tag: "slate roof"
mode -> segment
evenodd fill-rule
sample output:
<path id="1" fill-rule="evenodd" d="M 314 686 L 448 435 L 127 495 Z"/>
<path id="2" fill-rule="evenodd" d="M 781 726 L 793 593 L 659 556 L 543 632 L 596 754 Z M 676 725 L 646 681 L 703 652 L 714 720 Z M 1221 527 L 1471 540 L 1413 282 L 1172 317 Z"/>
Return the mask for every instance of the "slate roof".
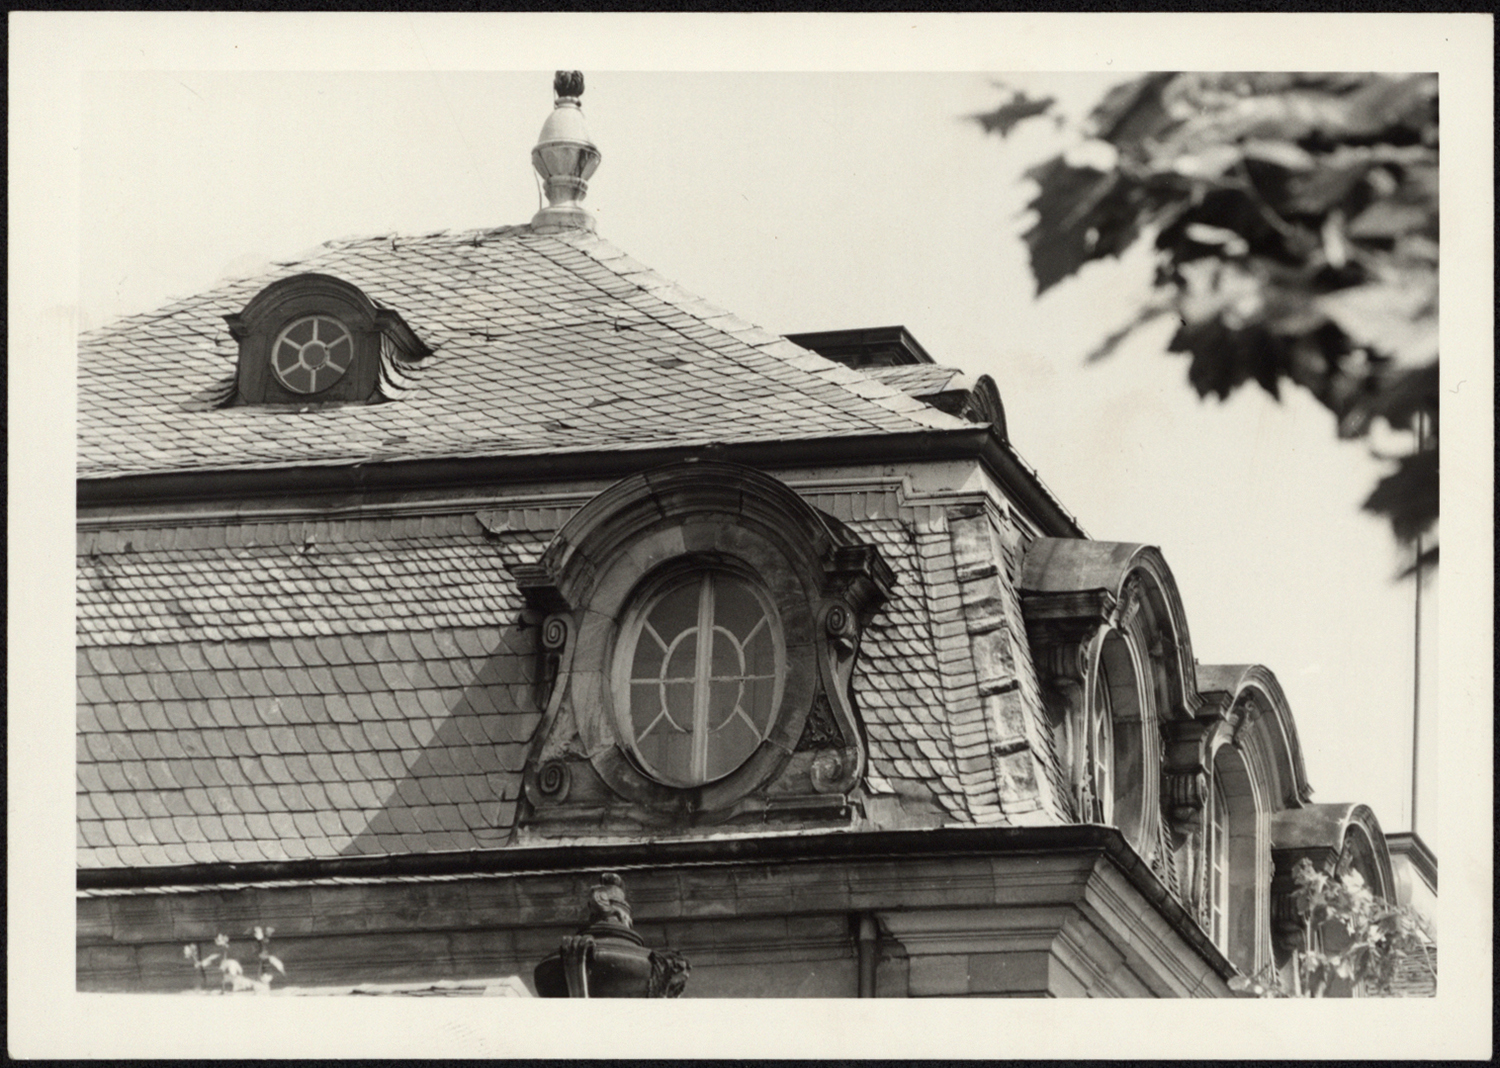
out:
<path id="1" fill-rule="evenodd" d="M 550 531 L 489 532 L 475 513 L 306 523 L 229 523 L 82 532 L 78 560 L 78 866 L 108 868 L 462 850 L 503 846 L 512 835 L 526 746 L 540 720 L 534 684 L 534 630 L 517 626 L 521 600 L 508 569 L 541 553 Z M 855 688 L 870 738 L 872 781 L 963 821 L 967 807 L 941 710 L 944 702 L 917 549 L 898 519 L 849 516 L 855 533 L 875 543 L 898 577 L 897 593 L 866 632 Z"/>
<path id="2" fill-rule="evenodd" d="M 911 396 L 920 398 L 952 390 L 968 390 L 974 387 L 975 381 L 971 376 L 959 369 L 927 364 L 863 368 L 864 373 Z"/>
<path id="3" fill-rule="evenodd" d="M 149 314 L 132 316 L 85 335 L 80 344 L 78 476 L 89 479 L 169 472 L 382 462 L 410 459 L 557 453 L 799 439 L 965 428 L 967 424 L 924 405 L 898 388 L 807 351 L 691 296 L 594 235 L 575 231 L 546 235 L 519 228 L 338 241 L 253 278 L 232 281 Z M 237 349 L 221 316 L 239 312 L 256 293 L 278 278 L 304 272 L 327 273 L 359 286 L 374 301 L 397 312 L 435 353 L 420 363 L 399 400 L 308 410 L 283 407 L 214 407 L 234 373 Z"/>
<path id="4" fill-rule="evenodd" d="M 854 533 L 876 546 L 896 577 L 895 592 L 869 624 L 862 637 L 855 679 L 855 695 L 868 737 L 872 785 L 912 797 L 931 799 L 952 818 L 963 819 L 969 815 L 968 799 L 957 771 L 937 647 L 933 639 L 932 592 L 925 586 L 916 547 L 905 526 L 897 519 L 846 519 Z"/>
<path id="5" fill-rule="evenodd" d="M 513 837 L 524 755 L 537 725 L 534 631 L 521 627 L 514 566 L 535 560 L 570 509 L 541 509 L 518 531 L 484 511 L 446 510 L 279 522 L 271 520 L 86 518 L 77 539 L 78 865 L 92 869 L 496 848 Z M 854 371 L 700 302 L 589 233 L 541 234 L 522 228 L 334 241 L 302 259 L 89 333 L 80 345 L 78 477 L 104 479 L 145 474 L 699 445 L 972 428 L 915 398 L 973 384 L 959 371 L 927 365 Z M 322 408 L 214 406 L 232 383 L 238 350 L 223 321 L 274 280 L 303 272 L 327 273 L 357 285 L 379 305 L 396 310 L 432 350 L 393 401 Z M 975 803 L 957 769 L 946 685 L 933 638 L 933 605 L 957 594 L 931 585 L 910 528 L 881 506 L 838 516 L 881 551 L 899 583 L 863 640 L 855 689 L 870 741 L 870 786 L 938 819 L 971 820 Z"/>

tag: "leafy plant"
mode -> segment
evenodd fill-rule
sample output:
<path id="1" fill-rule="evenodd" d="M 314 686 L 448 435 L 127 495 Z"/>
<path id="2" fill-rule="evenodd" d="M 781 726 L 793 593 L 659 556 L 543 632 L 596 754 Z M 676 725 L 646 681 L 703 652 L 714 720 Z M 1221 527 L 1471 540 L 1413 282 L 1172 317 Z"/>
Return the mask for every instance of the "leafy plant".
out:
<path id="1" fill-rule="evenodd" d="M 257 944 L 257 956 L 259 967 L 258 980 L 269 986 L 272 977 L 271 972 L 272 967 L 278 973 L 285 977 L 285 969 L 280 959 L 270 953 L 270 940 L 275 928 L 255 926 L 252 931 L 253 937 Z"/>
<path id="2" fill-rule="evenodd" d="M 207 972 L 216 960 L 220 959 L 221 954 L 213 953 L 201 958 L 198 947 L 195 943 L 183 946 L 184 955 L 197 974 L 200 988 L 206 990 L 208 986 Z"/>
<path id="3" fill-rule="evenodd" d="M 1372 893 L 1357 870 L 1351 868 L 1339 875 L 1317 871 L 1305 857 L 1292 869 L 1296 887 L 1294 899 L 1305 924 L 1305 948 L 1296 952 L 1297 980 L 1310 997 L 1321 997 L 1335 977 L 1349 981 L 1370 995 L 1389 996 L 1400 962 L 1410 957 L 1426 962 L 1425 946 L 1431 942 L 1412 909 L 1392 904 Z M 1336 923 L 1348 938 L 1341 947 L 1330 946 L 1325 924 Z"/>
<path id="4" fill-rule="evenodd" d="M 1351 868 L 1338 874 L 1317 870 L 1305 857 L 1294 866 L 1292 873 L 1296 888 L 1293 896 L 1303 927 L 1301 946 L 1293 951 L 1289 976 L 1290 990 L 1276 974 L 1236 978 L 1229 984 L 1238 995 L 1268 997 L 1324 997 L 1336 980 L 1343 980 L 1366 996 L 1392 996 L 1397 973 L 1404 962 L 1415 961 L 1435 979 L 1437 974 L 1426 949 L 1433 943 L 1419 915 L 1409 907 L 1392 904 L 1372 893 L 1358 872 Z"/>
<path id="5" fill-rule="evenodd" d="M 1340 437 L 1363 438 L 1378 419 L 1398 430 L 1417 430 L 1418 451 L 1396 458 L 1363 507 L 1387 518 L 1399 540 L 1410 542 L 1430 532 L 1438 517 L 1438 122 L 1436 75 L 1337 73 L 1151 73 L 1111 89 L 1083 124 L 1084 141 L 1027 172 L 1040 188 L 1030 205 L 1037 218 L 1024 236 L 1039 294 L 1079 271 L 1086 263 L 1116 256 L 1147 240 L 1156 248 L 1155 291 L 1133 319 L 1106 337 L 1089 358 L 1103 358 L 1141 327 L 1165 315 L 1179 322 L 1168 349 L 1189 356 L 1188 379 L 1200 396 L 1225 397 L 1250 381 L 1277 397 L 1285 381 L 1306 389 L 1334 414 Z M 1053 102 L 1014 93 L 999 109 L 972 118 L 1002 138 L 1020 122 L 1048 113 Z M 1436 564 L 1435 538 L 1414 567 Z"/>
<path id="6" fill-rule="evenodd" d="M 200 989 L 207 991 L 209 987 L 208 973 L 216 961 L 219 974 L 218 993 L 234 993 L 244 991 L 269 992 L 273 969 L 284 976 L 286 972 L 281 961 L 269 952 L 269 944 L 274 928 L 256 926 L 251 933 L 257 945 L 258 975 L 253 978 L 246 976 L 239 960 L 229 955 L 231 941 L 228 935 L 219 932 L 214 942 L 219 951 L 201 957 L 197 944 L 193 943 L 183 946 L 183 954 L 198 975 Z"/>

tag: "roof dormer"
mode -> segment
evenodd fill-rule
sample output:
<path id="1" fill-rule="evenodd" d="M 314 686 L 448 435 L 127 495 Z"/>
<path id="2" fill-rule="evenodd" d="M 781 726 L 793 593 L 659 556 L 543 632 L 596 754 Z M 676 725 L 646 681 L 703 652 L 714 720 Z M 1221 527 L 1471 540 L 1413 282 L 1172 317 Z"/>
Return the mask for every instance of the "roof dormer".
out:
<path id="1" fill-rule="evenodd" d="M 371 403 L 389 399 L 404 372 L 431 352 L 396 312 L 378 305 L 354 285 L 326 274 L 304 273 L 273 282 L 251 299 L 242 312 L 224 317 L 239 347 L 235 389 L 230 405 L 281 404 Z"/>

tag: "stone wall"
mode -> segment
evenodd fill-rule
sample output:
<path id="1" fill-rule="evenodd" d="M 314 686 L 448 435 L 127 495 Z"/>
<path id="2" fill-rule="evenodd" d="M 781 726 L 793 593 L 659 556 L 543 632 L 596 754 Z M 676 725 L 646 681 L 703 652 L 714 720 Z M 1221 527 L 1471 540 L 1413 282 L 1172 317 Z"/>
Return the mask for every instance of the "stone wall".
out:
<path id="1" fill-rule="evenodd" d="M 686 997 L 858 997 L 861 916 L 875 920 L 876 996 L 1222 996 L 1225 988 L 1216 964 L 1187 942 L 1106 856 L 1092 849 L 1065 849 L 1041 856 L 1035 853 L 713 865 L 623 872 L 638 931 L 648 947 L 681 951 L 693 966 Z M 205 955 L 219 932 L 231 936 L 231 953 L 252 968 L 256 949 L 248 934 L 255 925 L 274 927 L 273 950 L 287 966 L 286 984 L 309 987 L 520 976 L 530 986 L 532 968 L 584 922 L 593 872 L 433 878 L 131 893 L 99 891 L 78 900 L 78 989 L 85 991 L 189 991 L 199 983 L 182 950 L 194 942 Z"/>

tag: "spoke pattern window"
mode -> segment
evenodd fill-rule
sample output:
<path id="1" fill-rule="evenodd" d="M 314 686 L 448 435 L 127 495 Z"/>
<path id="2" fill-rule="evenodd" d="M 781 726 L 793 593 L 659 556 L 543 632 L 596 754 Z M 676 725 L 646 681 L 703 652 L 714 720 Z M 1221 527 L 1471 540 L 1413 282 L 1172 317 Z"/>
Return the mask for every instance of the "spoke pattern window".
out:
<path id="1" fill-rule="evenodd" d="M 313 394 L 327 389 L 340 379 L 352 363 L 354 352 L 354 343 L 349 331 L 341 322 L 328 316 L 316 315 L 299 319 L 281 332 L 273 348 L 272 365 L 277 378 L 288 388 L 298 393 Z"/>
<path id="2" fill-rule="evenodd" d="M 705 571 L 677 581 L 648 599 L 625 629 L 627 721 L 635 754 L 649 774 L 673 786 L 696 786 L 724 777 L 742 765 L 767 737 L 779 703 L 784 652 L 773 608 L 753 585 L 725 571 Z"/>

